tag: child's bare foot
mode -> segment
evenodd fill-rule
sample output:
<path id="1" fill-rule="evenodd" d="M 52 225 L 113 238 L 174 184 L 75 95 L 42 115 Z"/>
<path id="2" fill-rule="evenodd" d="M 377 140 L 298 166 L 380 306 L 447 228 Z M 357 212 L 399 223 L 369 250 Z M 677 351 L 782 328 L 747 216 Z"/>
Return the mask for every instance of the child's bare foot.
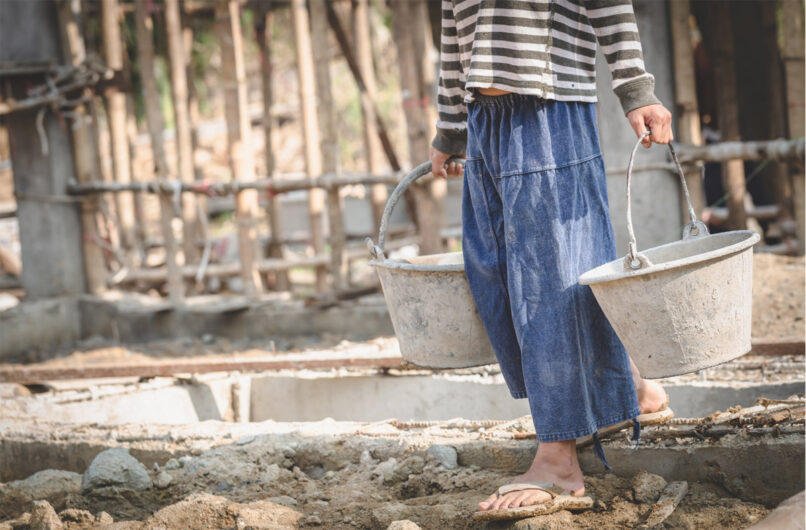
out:
<path id="1" fill-rule="evenodd" d="M 576 440 L 565 441 L 540 443 L 534 460 L 529 470 L 525 473 L 514 478 L 512 483 L 537 481 L 552 483 L 568 491 L 575 496 L 583 496 L 585 491 L 582 472 L 577 459 Z M 480 511 L 535 505 L 544 503 L 550 500 L 551 496 L 547 492 L 536 490 L 512 491 L 500 497 L 495 493 L 477 505 Z"/>

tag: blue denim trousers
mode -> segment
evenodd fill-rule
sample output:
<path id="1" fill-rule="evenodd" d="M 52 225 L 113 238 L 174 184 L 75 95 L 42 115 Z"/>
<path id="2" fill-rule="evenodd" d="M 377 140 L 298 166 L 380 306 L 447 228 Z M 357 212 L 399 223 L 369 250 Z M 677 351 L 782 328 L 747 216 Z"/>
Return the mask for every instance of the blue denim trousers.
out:
<path id="1" fill-rule="evenodd" d="M 613 232 L 608 213 L 605 170 L 599 143 L 594 103 L 560 102 L 515 94 L 487 97 L 478 94 L 468 106 L 468 135 L 462 207 L 464 263 L 472 294 L 492 344 L 508 389 L 514 398 L 528 398 L 538 441 L 547 442 L 573 439 L 593 433 L 600 427 L 636 417 L 640 413 L 627 354 L 589 288 L 578 283 L 579 274 L 616 258 Z"/>

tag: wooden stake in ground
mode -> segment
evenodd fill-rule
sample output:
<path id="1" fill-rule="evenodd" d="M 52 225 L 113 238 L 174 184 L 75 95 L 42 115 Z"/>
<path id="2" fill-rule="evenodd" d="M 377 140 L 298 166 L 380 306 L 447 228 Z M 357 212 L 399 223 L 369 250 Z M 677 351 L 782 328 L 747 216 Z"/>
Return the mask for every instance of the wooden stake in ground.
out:
<path id="1" fill-rule="evenodd" d="M 800 138 L 804 136 L 804 125 L 806 106 L 804 94 L 804 51 L 803 47 L 804 35 L 804 6 L 802 0 L 783 0 L 780 5 L 784 14 L 781 18 L 783 39 L 782 56 L 785 65 L 789 136 L 791 138 Z M 802 163 L 791 165 L 793 178 L 792 185 L 795 218 L 797 227 L 798 247 L 798 255 L 803 255 L 806 248 L 806 242 L 804 208 L 804 169 Z"/>
<path id="2" fill-rule="evenodd" d="M 316 98 L 314 68 L 307 8 L 305 0 L 291 0 L 291 9 L 295 40 L 301 109 L 305 148 L 306 171 L 310 178 L 320 175 L 322 170 L 319 129 L 316 107 Z M 324 194 L 322 190 L 310 189 L 308 202 L 311 238 L 315 254 L 321 254 L 324 249 L 323 226 Z M 317 270 L 316 289 L 320 292 L 326 288 L 326 278 L 323 270 Z"/>
<path id="3" fill-rule="evenodd" d="M 240 181 L 255 181 L 255 175 L 251 137 L 251 124 L 248 112 L 246 79 L 243 44 L 240 20 L 240 2 L 236 0 L 217 0 L 215 13 L 216 21 L 216 31 L 221 48 L 222 60 L 222 79 L 225 95 L 225 105 L 230 161 L 233 178 Z M 252 298 L 256 297 L 262 291 L 262 281 L 256 265 L 257 247 L 257 227 L 258 195 L 257 190 L 245 190 L 236 194 L 235 212 L 238 229 L 239 252 L 245 296 Z"/>
<path id="4" fill-rule="evenodd" d="M 690 0 L 677 0 L 669 3 L 669 7 L 673 47 L 675 79 L 675 100 L 676 106 L 677 140 L 682 143 L 701 146 L 703 142 L 698 105 L 693 50 L 691 40 L 690 17 Z M 685 167 L 686 180 L 693 208 L 699 216 L 705 206 L 704 190 L 700 169 L 692 164 Z M 682 219 L 688 219 L 687 204 L 682 200 Z"/>
<path id="5" fill-rule="evenodd" d="M 373 63 L 368 0 L 353 0 L 351 13 L 353 34 L 353 50 L 357 59 L 368 97 L 374 102 L 377 98 L 377 93 L 375 73 Z M 382 148 L 377 136 L 374 115 L 362 106 L 364 143 L 368 172 L 372 174 L 380 174 L 383 169 L 382 158 Z M 373 226 L 376 231 L 379 227 L 388 194 L 386 186 L 382 185 L 375 185 L 370 187 L 370 198 L 373 220 Z"/>
<path id="6" fill-rule="evenodd" d="M 718 122 L 722 142 L 740 141 L 740 135 L 735 68 L 735 60 L 730 2 L 726 0 L 720 0 L 713 3 L 711 20 L 715 27 L 714 45 L 718 112 Z M 726 202 L 729 212 L 728 227 L 733 230 L 744 230 L 747 226 L 747 219 L 744 204 L 746 190 L 744 164 L 741 160 L 736 159 L 722 163 L 722 176 L 723 186 L 728 197 Z"/>
<path id="7" fill-rule="evenodd" d="M 104 91 L 107 109 L 114 176 L 115 182 L 128 183 L 131 179 L 129 145 L 127 135 L 127 121 L 126 96 L 118 87 L 114 81 Z M 118 82 L 123 70 L 123 46 L 119 23 L 119 9 L 118 0 L 102 0 L 101 7 L 105 64 L 114 71 Z M 116 194 L 116 201 L 121 233 L 122 246 L 132 255 L 135 250 L 135 215 L 134 198 L 132 193 Z"/>
<path id="8" fill-rule="evenodd" d="M 264 150 L 266 161 L 266 175 L 272 179 L 275 171 L 275 158 L 273 152 L 274 119 L 271 112 L 273 99 L 272 86 L 271 45 L 272 35 L 272 17 L 269 5 L 265 5 L 263 14 L 256 19 L 256 38 L 260 52 L 262 88 L 264 107 L 263 117 L 264 139 Z M 283 255 L 282 236 L 283 232 L 281 202 L 280 196 L 276 194 L 269 194 L 268 218 L 270 229 L 270 238 L 267 251 L 267 257 L 282 259 Z M 275 288 L 280 291 L 286 291 L 292 289 L 286 270 L 275 273 Z"/>
<path id="9" fill-rule="evenodd" d="M 330 35 L 326 11 L 325 0 L 310 0 L 311 34 L 312 38 L 316 85 L 316 92 L 318 99 L 318 117 L 320 126 L 321 138 L 322 172 L 330 174 L 338 172 L 338 137 L 331 86 L 330 67 L 331 50 L 329 37 Z M 347 265 L 344 253 L 346 240 L 345 236 L 340 191 L 339 187 L 331 187 L 326 192 L 331 260 L 332 287 L 337 290 L 344 288 L 347 274 Z"/>
<path id="10" fill-rule="evenodd" d="M 425 48 L 414 41 L 423 38 L 422 25 L 426 20 L 420 16 L 422 12 L 418 5 L 407 0 L 391 0 L 393 32 L 397 50 L 404 110 L 406 119 L 410 155 L 412 166 L 428 160 L 430 143 L 428 132 L 427 115 L 424 109 L 426 99 L 419 81 L 423 76 L 419 71 L 422 67 L 422 60 L 414 55 L 415 50 Z M 441 235 L 442 221 L 442 200 L 439 189 L 445 184 L 432 181 L 419 185 L 409 188 L 415 193 L 418 229 L 421 240 L 420 254 L 432 254 L 441 252 L 443 248 Z"/>
<path id="11" fill-rule="evenodd" d="M 106 290 L 107 271 L 102 248 L 98 243 L 100 237 L 96 217 L 98 196 L 81 202 L 82 242 L 85 272 L 88 291 L 92 294 L 100 294 Z M 72 143 L 76 177 L 79 182 L 89 182 L 98 178 L 94 156 L 93 138 L 86 106 L 82 104 L 73 109 L 74 120 L 72 130 Z M 76 66 L 84 62 L 86 56 L 83 38 L 79 27 L 80 5 L 79 0 L 71 0 L 59 4 L 59 26 L 62 33 L 63 49 L 69 56 L 70 65 Z M 4 261 L 0 255 L 0 262 Z"/>
<path id="12" fill-rule="evenodd" d="M 152 155 L 154 160 L 154 169 L 159 179 L 165 180 L 169 173 L 163 138 L 164 123 L 160 105 L 159 93 L 154 72 L 153 23 L 146 9 L 146 0 L 135 0 L 135 18 L 140 72 L 143 88 L 147 122 L 151 140 Z M 184 284 L 180 267 L 177 261 L 177 247 L 171 224 L 173 213 L 172 195 L 162 194 L 159 196 L 160 208 L 160 224 L 166 257 L 168 291 L 171 302 L 179 304 L 184 296 Z"/>
<path id="13" fill-rule="evenodd" d="M 188 106 L 188 95 L 185 53 L 179 5 L 179 0 L 165 0 L 165 20 L 169 57 L 172 99 L 176 136 L 177 163 L 179 179 L 185 182 L 192 182 L 194 178 L 191 129 Z M 190 194 L 182 194 L 183 228 L 183 247 L 185 263 L 197 263 L 199 258 L 198 244 L 199 234 L 199 226 L 195 198 Z"/>

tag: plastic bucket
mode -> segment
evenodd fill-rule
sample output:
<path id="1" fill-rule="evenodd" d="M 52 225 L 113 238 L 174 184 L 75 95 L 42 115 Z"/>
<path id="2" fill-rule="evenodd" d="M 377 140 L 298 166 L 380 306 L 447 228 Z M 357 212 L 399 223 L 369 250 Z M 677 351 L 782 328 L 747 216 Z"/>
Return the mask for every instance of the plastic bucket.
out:
<path id="1" fill-rule="evenodd" d="M 759 235 L 751 231 L 735 231 L 709 235 L 706 226 L 697 220 L 690 202 L 684 174 L 671 145 L 670 149 L 684 188 L 691 221 L 683 230 L 683 240 L 637 252 L 630 208 L 630 183 L 633 161 L 640 140 L 632 151 L 627 172 L 627 218 L 630 241 L 628 255 L 582 274 L 578 282 L 590 286 L 597 300 L 643 377 L 658 378 L 685 374 L 727 362 L 747 353 L 751 347 L 752 275 L 753 267 L 752 247 L 759 239 Z"/>
<path id="2" fill-rule="evenodd" d="M 431 172 L 431 163 L 427 162 L 418 166 L 403 179 L 390 196 L 383 212 L 377 246 L 368 237 L 367 244 L 373 259 L 370 263 L 378 273 L 403 360 L 419 366 L 431 368 L 462 368 L 497 363 L 492 347 L 476 308 L 464 270 L 462 253 L 458 252 L 424 256 L 408 259 L 387 259 L 383 253 L 389 215 L 401 196 L 414 181 Z"/>

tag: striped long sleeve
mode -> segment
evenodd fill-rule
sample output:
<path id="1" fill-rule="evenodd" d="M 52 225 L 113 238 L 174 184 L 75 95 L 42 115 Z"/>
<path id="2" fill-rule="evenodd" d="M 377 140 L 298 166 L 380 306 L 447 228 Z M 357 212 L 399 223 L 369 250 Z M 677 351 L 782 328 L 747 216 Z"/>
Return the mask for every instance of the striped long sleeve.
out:
<path id="1" fill-rule="evenodd" d="M 466 123 L 467 111 L 464 101 L 465 89 L 464 74 L 460 57 L 456 22 L 454 18 L 453 7 L 451 0 L 442 0 L 442 19 L 440 57 L 440 71 L 438 85 L 437 108 L 438 112 L 437 133 L 432 143 L 433 147 L 444 153 L 451 154 L 464 154 L 466 145 L 467 135 Z"/>
<path id="2" fill-rule="evenodd" d="M 439 82 L 437 134 L 432 143 L 435 148 L 447 154 L 464 154 L 467 135 L 467 108 L 465 104 L 474 88 L 492 88 L 559 101 L 597 102 L 595 70 L 597 44 L 602 49 L 611 73 L 613 89 L 626 113 L 636 108 L 660 102 L 654 95 L 654 77 L 646 71 L 635 17 L 631 0 L 442 0 L 441 62 Z"/>
<path id="3" fill-rule="evenodd" d="M 611 73 L 613 90 L 619 99 L 625 114 L 637 108 L 652 104 L 660 103 L 654 93 L 654 77 L 645 70 L 641 43 L 631 0 L 584 0 L 586 15 L 606 59 Z"/>

